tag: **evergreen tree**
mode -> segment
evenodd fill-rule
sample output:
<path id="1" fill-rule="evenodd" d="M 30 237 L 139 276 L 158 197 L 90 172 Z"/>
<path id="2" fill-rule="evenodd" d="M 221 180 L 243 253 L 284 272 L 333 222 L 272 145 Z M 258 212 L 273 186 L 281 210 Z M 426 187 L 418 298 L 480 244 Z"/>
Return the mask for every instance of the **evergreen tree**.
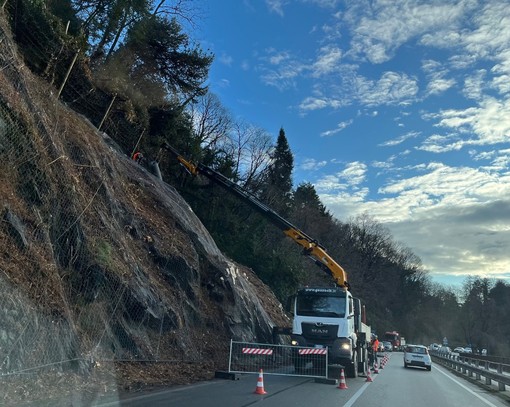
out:
<path id="1" fill-rule="evenodd" d="M 129 30 L 124 44 L 114 55 L 112 59 L 120 61 L 121 65 L 130 67 L 127 73 L 129 82 L 139 88 L 151 90 L 157 85 L 166 90 L 166 98 L 176 98 L 183 100 L 182 109 L 194 98 L 206 93 L 207 89 L 203 84 L 207 78 L 209 68 L 213 60 L 213 55 L 204 53 L 198 45 L 192 43 L 175 18 L 170 20 L 155 16 L 151 16 L 140 21 Z"/>
<path id="2" fill-rule="evenodd" d="M 294 161 L 293 155 L 291 151 L 283 128 L 281 127 L 275 148 L 271 156 L 271 163 L 268 168 L 265 183 L 263 190 L 263 198 L 270 207 L 284 217 L 289 214 L 292 200 L 292 176 Z"/>
<path id="3" fill-rule="evenodd" d="M 336 235 L 338 231 L 334 223 L 332 215 L 328 212 L 326 208 L 322 203 L 314 187 L 311 183 L 301 183 L 294 192 L 293 197 L 293 201 L 292 212 L 290 217 L 291 221 L 295 225 L 328 249 L 328 251 L 334 248 L 335 239 L 332 239 L 332 235 Z M 311 274 L 317 274 L 317 270 L 313 269 Z M 309 264 L 306 264 L 307 269 L 310 269 Z"/>

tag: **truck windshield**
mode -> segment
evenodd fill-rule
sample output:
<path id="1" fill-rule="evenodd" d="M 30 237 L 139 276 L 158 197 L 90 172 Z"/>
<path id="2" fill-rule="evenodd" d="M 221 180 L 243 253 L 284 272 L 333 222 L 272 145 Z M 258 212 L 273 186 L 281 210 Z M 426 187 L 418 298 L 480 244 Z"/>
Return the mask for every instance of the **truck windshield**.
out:
<path id="1" fill-rule="evenodd" d="M 298 296 L 297 301 L 297 314 L 305 316 L 321 316 L 338 317 L 342 318 L 345 316 L 346 306 L 346 298 L 343 296 L 329 296 L 307 295 Z"/>

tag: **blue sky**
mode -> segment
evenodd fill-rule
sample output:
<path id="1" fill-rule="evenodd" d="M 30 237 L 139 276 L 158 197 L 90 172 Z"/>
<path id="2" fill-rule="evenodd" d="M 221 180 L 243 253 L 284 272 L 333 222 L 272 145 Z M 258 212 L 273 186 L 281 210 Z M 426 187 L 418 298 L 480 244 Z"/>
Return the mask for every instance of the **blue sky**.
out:
<path id="1" fill-rule="evenodd" d="M 418 255 L 434 280 L 446 284 L 460 284 L 467 275 L 510 279 L 510 8 L 507 0 L 428 0 L 218 0 L 204 3 L 199 33 L 192 36 L 216 55 L 209 77 L 210 89 L 233 115 L 266 130 L 276 139 L 279 129 L 283 127 L 295 157 L 294 185 L 305 181 L 313 183 L 323 202 L 338 219 L 344 221 L 366 212 L 390 230 L 393 237 Z"/>

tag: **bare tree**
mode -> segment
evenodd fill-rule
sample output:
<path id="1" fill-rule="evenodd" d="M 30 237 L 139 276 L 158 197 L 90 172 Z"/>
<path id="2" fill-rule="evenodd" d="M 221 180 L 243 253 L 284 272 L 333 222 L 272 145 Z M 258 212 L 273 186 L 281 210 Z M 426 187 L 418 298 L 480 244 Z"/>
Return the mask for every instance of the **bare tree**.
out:
<path id="1" fill-rule="evenodd" d="M 203 96 L 198 99 L 196 103 L 190 105 L 188 110 L 194 127 L 194 132 L 201 147 L 205 149 L 217 150 L 228 139 L 228 135 L 232 129 L 233 123 L 231 116 L 227 109 L 222 104 L 218 97 L 212 93 L 208 92 Z"/>
<path id="2" fill-rule="evenodd" d="M 230 151 L 233 158 L 235 171 L 239 176 L 240 180 L 245 187 L 254 192 L 258 190 L 261 175 L 270 163 L 270 152 L 272 148 L 272 142 L 270 134 L 265 130 L 242 121 L 237 121 L 233 126 L 229 139 L 230 147 Z"/>

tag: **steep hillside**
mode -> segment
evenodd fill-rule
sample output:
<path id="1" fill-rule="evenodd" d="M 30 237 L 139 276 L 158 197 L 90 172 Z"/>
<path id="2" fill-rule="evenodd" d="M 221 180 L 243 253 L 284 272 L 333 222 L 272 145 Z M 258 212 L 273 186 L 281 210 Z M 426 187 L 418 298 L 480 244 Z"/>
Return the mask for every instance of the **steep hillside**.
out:
<path id="1" fill-rule="evenodd" d="M 272 326 L 288 324 L 280 304 L 266 286 L 249 270 L 225 257 L 187 204 L 172 187 L 160 181 L 119 151 L 107 135 L 100 133 L 85 119 L 66 107 L 57 99 L 55 89 L 30 73 L 17 53 L 5 22 L 0 18 L 0 195 L 1 201 L 0 248 L 0 369 L 3 390 L 0 400 L 8 405 L 17 401 L 72 394 L 75 399 L 92 399 L 105 392 L 116 392 L 120 389 L 137 389 L 148 385 L 184 383 L 211 377 L 214 370 L 227 367 L 229 339 L 270 341 Z"/>

